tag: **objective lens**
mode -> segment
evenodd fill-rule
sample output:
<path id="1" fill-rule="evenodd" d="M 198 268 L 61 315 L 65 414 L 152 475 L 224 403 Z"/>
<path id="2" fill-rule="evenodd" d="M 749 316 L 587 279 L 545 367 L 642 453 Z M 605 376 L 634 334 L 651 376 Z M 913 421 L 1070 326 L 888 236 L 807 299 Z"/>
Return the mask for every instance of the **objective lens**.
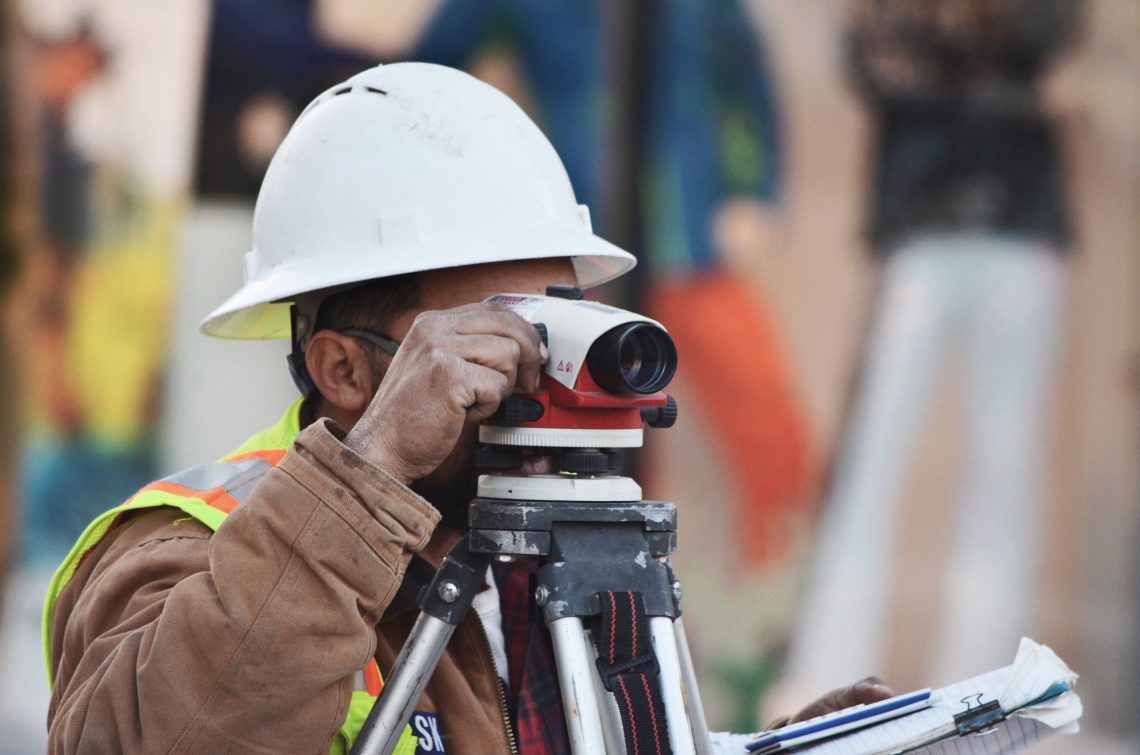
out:
<path id="1" fill-rule="evenodd" d="M 587 356 L 587 366 L 591 375 L 600 387 L 614 393 L 634 393 L 649 394 L 661 391 L 671 380 L 677 367 L 677 353 L 671 338 L 663 329 L 653 323 L 635 322 L 616 327 L 602 335 L 592 346 Z"/>

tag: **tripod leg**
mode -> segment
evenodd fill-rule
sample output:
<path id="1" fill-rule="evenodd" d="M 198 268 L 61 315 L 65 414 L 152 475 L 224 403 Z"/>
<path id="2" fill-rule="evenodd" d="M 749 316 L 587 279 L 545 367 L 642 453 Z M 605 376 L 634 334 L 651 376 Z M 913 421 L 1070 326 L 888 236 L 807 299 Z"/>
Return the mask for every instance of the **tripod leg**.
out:
<path id="1" fill-rule="evenodd" d="M 649 629 L 654 651 L 660 670 L 658 681 L 667 720 L 669 736 L 674 755 L 695 755 L 694 740 L 684 699 L 681 667 L 672 619 L 665 617 L 651 617 L 649 624 Z"/>
<path id="2" fill-rule="evenodd" d="M 578 617 L 563 617 L 549 624 L 555 655 L 568 735 L 572 751 L 577 755 L 595 755 L 606 751 L 601 722 L 601 716 L 593 679 L 595 673 L 582 622 Z"/>
<path id="3" fill-rule="evenodd" d="M 380 696 L 362 727 L 352 751 L 352 755 L 391 755 L 415 706 L 427 685 L 456 627 L 467 612 L 488 568 L 490 555 L 471 553 L 469 546 L 469 537 L 464 537 L 449 552 L 428 589 L 421 594 L 420 604 L 421 612 L 391 671 Z"/>
<path id="4" fill-rule="evenodd" d="M 353 750 L 353 755 L 390 755 L 396 746 L 416 704 L 419 700 L 447 644 L 455 630 L 455 626 L 425 613 L 421 613 L 395 663 L 393 672 L 385 682 L 383 693 L 374 706 L 361 731 Z"/>
<path id="5" fill-rule="evenodd" d="M 692 728 L 693 737 L 698 755 L 712 755 L 709 730 L 698 688 L 695 670 L 681 616 L 673 622 L 673 629 L 677 647 L 684 689 L 685 702 Z"/>

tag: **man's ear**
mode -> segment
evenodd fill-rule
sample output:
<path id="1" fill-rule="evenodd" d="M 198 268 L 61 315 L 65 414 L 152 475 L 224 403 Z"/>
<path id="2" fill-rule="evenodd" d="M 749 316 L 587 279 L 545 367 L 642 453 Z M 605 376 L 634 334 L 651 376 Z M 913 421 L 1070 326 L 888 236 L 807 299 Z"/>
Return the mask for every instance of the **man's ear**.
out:
<path id="1" fill-rule="evenodd" d="M 305 352 L 306 365 L 313 382 L 325 400 L 338 409 L 349 412 L 361 413 L 368 407 L 373 395 L 373 388 L 376 383 L 373 366 L 357 339 L 324 328 L 312 336 Z"/>

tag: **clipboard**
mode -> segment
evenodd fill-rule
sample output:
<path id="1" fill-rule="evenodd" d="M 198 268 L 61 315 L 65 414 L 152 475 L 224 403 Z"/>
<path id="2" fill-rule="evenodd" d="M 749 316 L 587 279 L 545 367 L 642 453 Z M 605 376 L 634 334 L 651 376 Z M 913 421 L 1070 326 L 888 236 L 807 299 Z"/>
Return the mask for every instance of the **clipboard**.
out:
<path id="1" fill-rule="evenodd" d="M 909 711 L 901 705 L 873 721 L 876 706 L 847 710 L 772 732 L 764 732 L 734 746 L 751 755 L 794 751 L 795 755 L 894 755 L 921 752 L 925 755 L 1010 755 L 1021 751 L 1054 734 L 1076 731 L 1083 707 L 1073 687 L 1078 677 L 1048 647 L 1023 638 L 1013 664 L 932 691 L 926 701 Z M 900 698 L 892 698 L 887 704 L 897 703 Z"/>

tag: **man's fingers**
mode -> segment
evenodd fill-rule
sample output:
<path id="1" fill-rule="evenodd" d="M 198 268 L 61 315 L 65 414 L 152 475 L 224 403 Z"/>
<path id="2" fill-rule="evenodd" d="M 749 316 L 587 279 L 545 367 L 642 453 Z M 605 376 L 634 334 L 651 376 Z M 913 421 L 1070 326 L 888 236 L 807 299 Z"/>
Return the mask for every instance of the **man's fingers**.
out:
<path id="1" fill-rule="evenodd" d="M 801 710 L 785 723 L 797 723 L 817 717 L 843 708 L 839 707 L 834 707 L 829 696 L 824 696 Z"/>
<path id="2" fill-rule="evenodd" d="M 792 717 L 791 723 L 795 723 L 861 704 L 869 704 L 893 697 L 895 693 L 885 682 L 877 677 L 869 677 L 846 687 L 834 690 L 821 697 Z"/>
<path id="3" fill-rule="evenodd" d="M 469 336 L 453 336 L 447 343 L 446 348 L 452 353 L 466 361 L 478 364 L 502 372 L 509 380 L 511 385 L 529 393 L 537 390 L 539 377 L 543 368 L 542 363 L 523 358 L 523 349 L 515 339 L 490 335 L 471 335 Z"/>
<path id="4" fill-rule="evenodd" d="M 520 367 L 521 347 L 514 339 L 493 335 L 467 335 L 465 336 L 453 336 L 445 342 L 443 348 L 463 360 L 492 369 L 504 375 L 512 387 L 516 386 Z M 518 383 L 528 390 L 531 385 Z"/>
<path id="5" fill-rule="evenodd" d="M 532 364 L 526 365 L 520 364 L 516 382 L 519 387 L 525 392 L 532 393 L 537 392 L 539 388 L 539 381 L 542 371 L 541 365 L 536 365 Z"/>
<path id="6" fill-rule="evenodd" d="M 517 314 L 494 304 L 479 304 L 464 308 L 434 313 L 435 317 L 441 318 L 443 324 L 459 335 L 474 335 L 481 334 L 496 335 L 516 340 L 522 349 L 520 358 L 526 361 L 541 362 L 541 339 L 533 326 Z M 426 313 L 422 317 L 433 316 L 433 313 Z"/>
<path id="7" fill-rule="evenodd" d="M 513 391 L 513 384 L 503 373 L 476 363 L 466 362 L 463 366 L 462 384 L 456 387 L 461 391 L 459 398 L 462 405 L 466 407 L 466 420 L 470 422 L 479 422 L 491 416 L 496 410 L 503 399 Z"/>
<path id="8" fill-rule="evenodd" d="M 849 695 L 850 703 L 844 707 L 859 704 L 867 704 L 887 699 L 896 695 L 892 688 L 879 677 L 871 676 L 856 683 L 849 688 Z"/>
<path id="9" fill-rule="evenodd" d="M 357 427 L 397 428 L 395 448 L 383 454 L 393 466 L 401 468 L 401 478 L 418 479 L 436 467 L 453 446 L 465 423 L 482 421 L 494 413 L 502 401 L 517 386 L 526 391 L 535 390 L 546 352 L 535 329 L 519 316 L 498 304 L 479 303 L 442 311 L 421 312 L 404 338 L 367 413 Z"/>
<path id="10" fill-rule="evenodd" d="M 476 304 L 450 310 L 425 313 L 417 320 L 424 338 L 446 343 L 445 347 L 465 359 L 503 372 L 524 391 L 536 391 L 547 352 L 533 326 L 514 313 L 503 309 L 500 305 Z"/>

